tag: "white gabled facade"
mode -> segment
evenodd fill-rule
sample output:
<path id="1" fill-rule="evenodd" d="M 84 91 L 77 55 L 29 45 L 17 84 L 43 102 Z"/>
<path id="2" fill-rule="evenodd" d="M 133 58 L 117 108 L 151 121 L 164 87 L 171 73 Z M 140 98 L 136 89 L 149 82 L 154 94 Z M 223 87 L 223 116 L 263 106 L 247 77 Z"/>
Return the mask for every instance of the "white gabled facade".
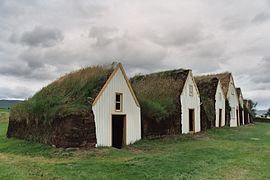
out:
<path id="1" fill-rule="evenodd" d="M 181 112 L 182 112 L 181 116 L 182 132 L 183 134 L 190 133 L 189 120 L 189 116 L 190 110 L 194 110 L 194 131 L 195 133 L 201 131 L 200 109 L 200 97 L 199 92 L 197 86 L 195 82 L 191 71 L 190 70 L 184 86 L 183 89 L 182 93 L 180 97 L 181 103 Z M 191 93 L 192 91 L 192 95 Z"/>
<path id="2" fill-rule="evenodd" d="M 216 121 L 215 123 L 216 127 L 220 127 L 220 117 L 221 119 L 221 127 L 225 125 L 225 96 L 223 91 L 222 88 L 220 81 L 219 80 L 218 84 L 215 97 L 215 105 L 216 117 Z"/>
<path id="3" fill-rule="evenodd" d="M 95 100 L 92 106 L 93 111 L 95 118 L 96 132 L 97 146 L 112 146 L 112 115 L 125 115 L 125 144 L 127 145 L 135 142 L 141 139 L 141 113 L 139 104 L 137 99 L 133 91 L 121 64 L 118 64 L 114 71 L 108 80 Z M 115 110 L 116 97 L 115 99 L 117 93 L 122 94 L 122 111 L 120 112 Z"/>
<path id="4" fill-rule="evenodd" d="M 231 110 L 230 115 L 230 127 L 237 127 L 239 122 L 238 123 L 239 119 L 239 107 L 238 98 L 236 90 L 232 76 L 230 77 L 230 81 L 227 94 L 227 98 L 229 102 Z"/>

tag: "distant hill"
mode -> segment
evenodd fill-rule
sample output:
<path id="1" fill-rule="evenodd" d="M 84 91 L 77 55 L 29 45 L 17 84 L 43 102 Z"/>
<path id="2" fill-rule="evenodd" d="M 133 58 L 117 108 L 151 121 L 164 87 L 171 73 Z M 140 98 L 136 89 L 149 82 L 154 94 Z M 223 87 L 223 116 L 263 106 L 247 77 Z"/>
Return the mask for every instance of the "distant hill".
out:
<path id="1" fill-rule="evenodd" d="M 6 109 L 10 108 L 16 104 L 23 101 L 18 100 L 0 100 L 0 109 Z"/>

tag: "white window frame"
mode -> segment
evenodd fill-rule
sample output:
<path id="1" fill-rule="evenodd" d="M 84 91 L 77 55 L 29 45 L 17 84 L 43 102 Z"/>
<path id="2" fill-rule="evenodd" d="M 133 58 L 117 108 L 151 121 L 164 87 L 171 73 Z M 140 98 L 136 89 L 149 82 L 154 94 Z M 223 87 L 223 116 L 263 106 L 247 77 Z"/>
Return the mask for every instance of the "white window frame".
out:
<path id="1" fill-rule="evenodd" d="M 194 93 L 193 86 L 192 84 L 189 84 L 189 96 L 193 96 Z"/>
<path id="2" fill-rule="evenodd" d="M 118 112 L 122 112 L 123 110 L 123 93 L 117 93 L 119 92 L 115 93 L 115 111 Z M 119 94 L 120 98 L 120 101 L 117 101 L 117 97 Z M 117 109 L 117 104 L 120 104 L 120 109 Z"/>

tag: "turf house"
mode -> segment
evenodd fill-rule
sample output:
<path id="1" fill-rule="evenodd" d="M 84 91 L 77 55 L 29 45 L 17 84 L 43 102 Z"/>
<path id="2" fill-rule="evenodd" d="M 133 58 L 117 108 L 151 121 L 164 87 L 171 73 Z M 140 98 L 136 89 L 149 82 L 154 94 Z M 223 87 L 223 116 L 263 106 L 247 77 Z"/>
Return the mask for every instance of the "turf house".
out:
<path id="1" fill-rule="evenodd" d="M 204 130 L 215 127 L 221 127 L 225 125 L 225 98 L 221 85 L 220 80 L 214 77 L 204 76 L 197 76 L 199 77 L 195 77 L 196 83 L 199 90 L 201 101 L 201 129 Z"/>
<path id="2" fill-rule="evenodd" d="M 239 102 L 239 113 L 240 125 L 244 125 L 245 124 L 244 119 L 244 101 L 242 92 L 241 88 L 236 88 L 238 98 Z"/>
<path id="3" fill-rule="evenodd" d="M 235 86 L 232 74 L 228 72 L 223 73 L 210 75 L 207 76 L 214 78 L 215 77 L 219 79 L 220 80 L 223 91 L 226 98 L 226 107 L 225 112 L 226 116 L 226 124 L 229 125 L 231 126 L 229 127 L 236 127 L 240 124 L 239 117 L 239 103 Z"/>
<path id="4" fill-rule="evenodd" d="M 244 100 L 244 123 L 247 124 L 252 123 L 253 121 L 253 119 L 251 111 L 251 100 L 245 99 Z"/>
<path id="5" fill-rule="evenodd" d="M 200 122 L 200 95 L 193 77 L 191 70 L 178 69 L 178 70 L 165 71 L 146 75 L 139 75 L 132 78 L 131 81 L 132 85 L 141 105 L 142 113 L 142 132 L 144 137 L 150 137 L 168 135 L 186 133 L 193 133 L 201 131 Z"/>
<path id="6" fill-rule="evenodd" d="M 14 137 L 52 145 L 59 147 L 83 147 L 112 146 L 118 148 L 133 143 L 141 138 L 141 121 L 140 106 L 129 82 L 121 63 L 104 66 L 95 66 L 82 69 L 71 73 L 64 76 L 45 87 L 31 98 L 24 102 L 17 105 L 11 109 L 10 120 L 7 135 L 9 137 Z"/>

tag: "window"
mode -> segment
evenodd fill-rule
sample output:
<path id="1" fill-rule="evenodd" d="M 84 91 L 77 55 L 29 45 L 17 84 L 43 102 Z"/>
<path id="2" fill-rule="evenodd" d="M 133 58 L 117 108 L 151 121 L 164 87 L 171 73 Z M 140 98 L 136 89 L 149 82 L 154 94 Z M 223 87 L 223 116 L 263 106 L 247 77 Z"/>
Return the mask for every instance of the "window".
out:
<path id="1" fill-rule="evenodd" d="M 220 102 L 222 99 L 222 95 L 223 94 L 219 93 L 219 98 Z"/>
<path id="2" fill-rule="evenodd" d="M 189 85 L 189 96 L 193 96 L 193 85 Z"/>
<path id="3" fill-rule="evenodd" d="M 122 93 L 116 93 L 115 102 L 115 111 L 122 111 L 122 107 L 123 95 Z"/>

